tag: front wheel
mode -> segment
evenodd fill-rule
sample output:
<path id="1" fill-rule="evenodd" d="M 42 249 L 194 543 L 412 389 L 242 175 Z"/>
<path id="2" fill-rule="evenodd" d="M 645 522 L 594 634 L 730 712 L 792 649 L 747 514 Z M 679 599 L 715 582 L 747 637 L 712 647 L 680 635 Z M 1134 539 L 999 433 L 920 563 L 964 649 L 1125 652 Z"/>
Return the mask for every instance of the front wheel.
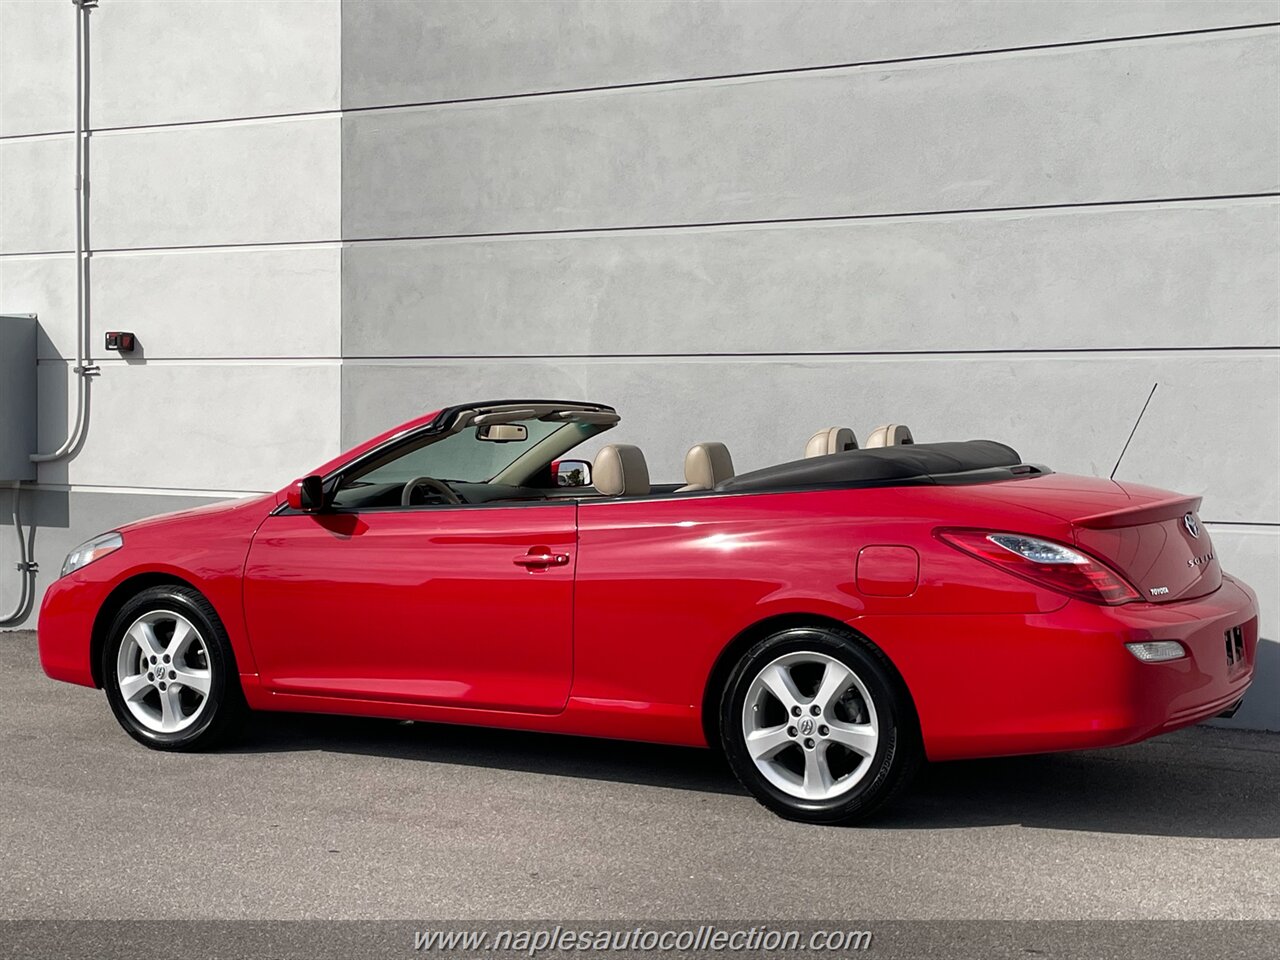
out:
<path id="1" fill-rule="evenodd" d="M 923 759 L 913 712 L 904 689 L 882 652 L 853 634 L 826 628 L 792 628 L 775 633 L 750 648 L 730 674 L 722 696 L 719 723 L 722 746 L 735 775 L 760 802 L 786 818 L 817 823 L 849 823 L 868 817 L 893 799 L 909 782 Z"/>
<path id="2" fill-rule="evenodd" d="M 153 749 L 176 751 L 208 749 L 235 733 L 246 712 L 229 640 L 216 612 L 204 597 L 191 588 L 174 585 L 146 589 L 128 601 L 116 617 L 103 650 L 102 675 L 108 700 L 119 723 L 135 739 Z"/>

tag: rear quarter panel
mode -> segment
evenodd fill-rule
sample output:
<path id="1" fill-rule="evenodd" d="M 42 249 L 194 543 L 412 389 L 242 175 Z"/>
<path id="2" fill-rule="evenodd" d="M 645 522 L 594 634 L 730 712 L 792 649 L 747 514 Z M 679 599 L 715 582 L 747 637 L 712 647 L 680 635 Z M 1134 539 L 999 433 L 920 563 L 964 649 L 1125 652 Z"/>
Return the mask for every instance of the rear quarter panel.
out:
<path id="1" fill-rule="evenodd" d="M 928 642 L 928 618 L 939 613 L 992 617 L 1040 614 L 1063 607 L 1067 599 L 979 563 L 937 540 L 932 533 L 939 526 L 978 525 L 1070 539 L 1070 525 L 1047 514 L 984 500 L 974 504 L 961 487 L 898 487 L 747 495 L 681 495 L 669 499 L 584 502 L 579 509 L 579 553 L 576 592 L 574 697 L 641 703 L 679 704 L 700 714 L 704 690 L 717 660 L 734 639 L 757 623 L 779 615 L 805 614 L 853 624 L 898 664 L 921 664 L 906 648 Z M 870 595 L 865 587 L 879 580 L 874 569 L 858 569 L 859 552 L 874 545 L 906 546 L 919 555 L 919 582 L 894 596 Z M 882 554 L 896 559 L 884 577 L 901 578 L 900 550 Z"/>

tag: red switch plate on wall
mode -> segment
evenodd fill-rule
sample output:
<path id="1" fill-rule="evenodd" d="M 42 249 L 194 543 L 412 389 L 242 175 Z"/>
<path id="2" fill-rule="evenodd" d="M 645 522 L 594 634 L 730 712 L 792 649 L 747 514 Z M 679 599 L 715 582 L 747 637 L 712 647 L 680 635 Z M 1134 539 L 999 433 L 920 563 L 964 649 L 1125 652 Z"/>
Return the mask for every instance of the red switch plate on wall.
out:
<path id="1" fill-rule="evenodd" d="M 136 343 L 135 335 L 131 332 L 110 331 L 106 333 L 105 348 L 110 351 L 127 352 L 131 352 L 135 349 Z"/>

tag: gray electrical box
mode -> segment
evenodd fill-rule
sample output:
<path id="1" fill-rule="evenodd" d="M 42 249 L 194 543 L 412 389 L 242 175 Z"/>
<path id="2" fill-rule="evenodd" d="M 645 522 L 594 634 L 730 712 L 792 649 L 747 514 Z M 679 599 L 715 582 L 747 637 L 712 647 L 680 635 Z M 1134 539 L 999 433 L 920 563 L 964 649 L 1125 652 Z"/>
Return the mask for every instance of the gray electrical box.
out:
<path id="1" fill-rule="evenodd" d="M 36 465 L 29 459 L 36 452 L 37 436 L 37 323 L 35 315 L 0 315 L 0 482 L 36 479 Z"/>

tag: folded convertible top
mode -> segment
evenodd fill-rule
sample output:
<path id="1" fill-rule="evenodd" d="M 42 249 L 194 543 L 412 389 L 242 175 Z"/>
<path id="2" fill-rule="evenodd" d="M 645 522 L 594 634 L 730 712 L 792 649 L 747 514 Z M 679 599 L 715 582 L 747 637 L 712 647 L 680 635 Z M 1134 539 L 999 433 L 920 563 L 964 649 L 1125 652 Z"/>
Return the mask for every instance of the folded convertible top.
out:
<path id="1" fill-rule="evenodd" d="M 855 450 L 789 462 L 742 474 L 719 483 L 715 490 L 727 492 L 738 492 L 807 487 L 846 487 L 892 485 L 896 483 L 944 483 L 953 475 L 1022 465 L 1019 454 L 1007 445 L 991 440 L 915 444 Z M 1011 475 L 1006 471 L 999 471 L 1005 477 Z"/>

